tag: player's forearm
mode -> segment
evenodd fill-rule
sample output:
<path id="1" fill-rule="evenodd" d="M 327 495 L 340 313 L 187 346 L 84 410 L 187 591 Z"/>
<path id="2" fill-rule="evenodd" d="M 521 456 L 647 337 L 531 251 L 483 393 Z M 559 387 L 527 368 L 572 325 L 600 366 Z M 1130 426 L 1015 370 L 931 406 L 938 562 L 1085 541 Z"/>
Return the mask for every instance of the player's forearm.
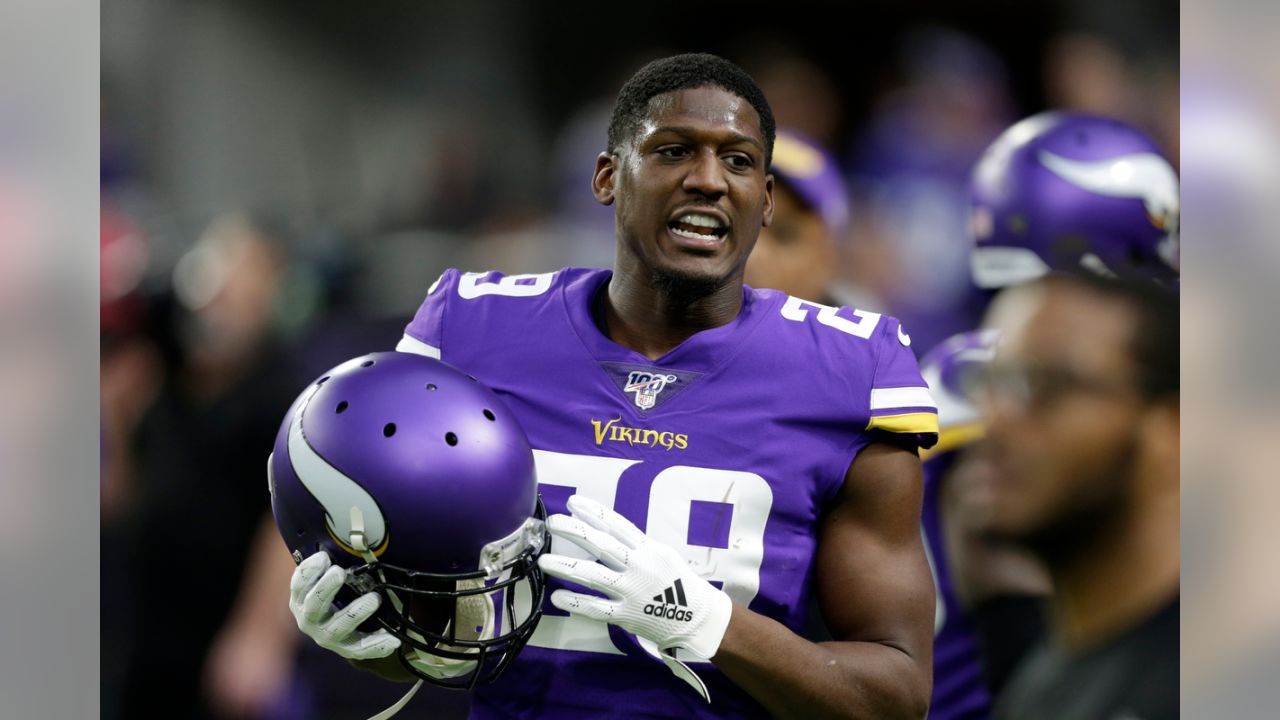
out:
<path id="1" fill-rule="evenodd" d="M 731 621 L 713 661 L 721 671 L 779 718 L 863 718 L 881 720 L 924 718 L 927 711 L 931 686 L 929 658 L 914 658 L 895 647 L 873 642 L 837 642 L 814 644 L 796 635 L 779 623 L 735 604 Z"/>

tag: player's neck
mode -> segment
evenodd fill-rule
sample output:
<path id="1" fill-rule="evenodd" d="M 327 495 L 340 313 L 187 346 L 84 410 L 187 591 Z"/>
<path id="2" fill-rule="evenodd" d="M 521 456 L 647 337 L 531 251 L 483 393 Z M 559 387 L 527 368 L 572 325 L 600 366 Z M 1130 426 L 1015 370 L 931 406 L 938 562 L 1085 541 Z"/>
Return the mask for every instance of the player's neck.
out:
<path id="1" fill-rule="evenodd" d="M 1115 532 L 1101 533 L 1095 546 L 1050 569 L 1055 587 L 1055 625 L 1059 641 L 1070 649 L 1080 650 L 1095 646 L 1135 626 L 1170 601 L 1178 593 L 1180 566 L 1178 523 L 1179 514 L 1178 499 L 1175 493 L 1165 497 L 1149 499 L 1135 505 L 1134 511 Z"/>
<path id="2" fill-rule="evenodd" d="M 652 359 L 661 357 L 699 331 L 721 326 L 733 321 L 742 309 L 742 287 L 740 278 L 711 289 L 708 293 L 688 295 L 662 288 L 648 278 L 615 271 L 605 293 L 601 293 L 595 315 L 597 324 L 612 341 Z"/>

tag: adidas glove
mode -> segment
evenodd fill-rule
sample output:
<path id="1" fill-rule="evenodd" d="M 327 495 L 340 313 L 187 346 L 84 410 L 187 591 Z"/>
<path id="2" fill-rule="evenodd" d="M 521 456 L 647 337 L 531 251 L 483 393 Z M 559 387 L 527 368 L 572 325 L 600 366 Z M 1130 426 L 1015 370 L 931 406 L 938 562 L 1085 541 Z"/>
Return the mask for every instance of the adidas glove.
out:
<path id="1" fill-rule="evenodd" d="M 350 659 L 363 660 L 386 657 L 399 647 L 401 641 L 383 628 L 370 634 L 357 630 L 357 626 L 371 617 L 380 605 L 381 597 L 372 592 L 363 595 L 341 610 L 333 607 L 333 600 L 345 581 L 345 569 L 333 565 L 325 552 L 321 551 L 310 556 L 296 567 L 291 579 L 289 607 L 300 630 L 322 647 Z"/>
<path id="2" fill-rule="evenodd" d="M 705 687 L 674 657 L 676 648 L 687 650 L 699 659 L 710 659 L 718 649 L 730 620 L 733 605 L 727 595 L 693 572 L 685 561 L 673 548 L 651 539 L 623 516 L 583 496 L 577 494 L 567 500 L 571 516 L 556 514 L 547 520 L 549 533 L 578 545 L 601 562 L 548 554 L 539 557 L 539 565 L 545 573 L 607 594 L 607 598 L 560 589 L 551 594 L 551 603 L 560 609 L 590 619 L 611 623 L 655 644 L 670 668 L 706 696 Z"/>

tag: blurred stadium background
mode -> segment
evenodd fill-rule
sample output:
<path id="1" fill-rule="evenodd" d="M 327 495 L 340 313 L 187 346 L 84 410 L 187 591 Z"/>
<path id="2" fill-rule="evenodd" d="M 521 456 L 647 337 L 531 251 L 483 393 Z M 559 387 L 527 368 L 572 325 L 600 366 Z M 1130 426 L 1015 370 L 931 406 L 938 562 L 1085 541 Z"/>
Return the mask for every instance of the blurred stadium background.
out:
<path id="1" fill-rule="evenodd" d="M 851 186 L 852 223 L 840 245 L 841 279 L 877 308 L 906 318 L 919 350 L 977 323 L 979 307 L 968 279 L 965 183 L 980 152 L 1009 122 L 1050 107 L 1086 110 L 1127 120 L 1152 135 L 1179 166 L 1179 11 L 1169 0 L 979 1 L 720 3 L 654 1 L 638 4 L 491 2 L 387 3 L 109 0 L 101 5 L 102 718 L 127 718 L 135 682 L 173 698 L 176 717 L 347 718 L 378 711 L 402 689 L 351 671 L 338 661 L 289 637 L 257 637 L 259 645 L 239 645 L 257 620 L 239 610 L 256 590 L 246 565 L 267 502 L 262 466 L 276 424 L 299 386 L 326 367 L 359 352 L 391 348 L 432 280 L 446 267 L 540 273 L 566 265 L 608 265 L 613 254 L 612 209 L 595 206 L 587 186 L 615 90 L 644 61 L 673 52 L 704 49 L 745 66 L 763 86 L 781 126 L 801 131 L 830 148 Z M 200 608 L 163 602 L 169 587 L 206 587 Z M 444 695 L 435 704 L 440 716 L 464 712 L 464 701 Z"/>

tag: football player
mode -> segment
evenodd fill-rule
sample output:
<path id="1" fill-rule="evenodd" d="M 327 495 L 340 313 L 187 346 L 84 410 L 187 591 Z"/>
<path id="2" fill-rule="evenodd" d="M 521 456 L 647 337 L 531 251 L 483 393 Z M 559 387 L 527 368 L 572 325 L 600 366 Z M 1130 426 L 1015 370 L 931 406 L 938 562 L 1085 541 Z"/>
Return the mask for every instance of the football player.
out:
<path id="1" fill-rule="evenodd" d="M 773 115 L 755 83 L 735 65 L 712 55 L 692 54 L 661 59 L 644 67 L 621 88 L 591 184 L 597 201 L 616 208 L 616 250 L 613 270 L 569 269 L 536 276 L 448 270 L 434 284 L 396 349 L 443 359 L 495 389 L 529 435 L 553 541 L 538 565 L 551 577 L 549 602 L 528 644 L 500 676 L 472 694 L 472 717 L 924 717 L 929 699 L 934 594 L 920 533 L 921 478 L 917 449 L 936 442 L 934 406 L 897 320 L 874 313 L 819 305 L 774 291 L 745 289 L 743 271 L 759 232 L 773 218 Z M 816 589 L 833 642 L 813 643 L 801 637 L 811 587 Z M 379 643 L 355 627 L 328 646 L 368 650 Z M 304 633 L 321 636 L 331 612 L 296 615 Z M 314 575 L 301 575 L 309 560 L 300 565 L 294 589 L 306 596 Z M 378 647 L 392 656 L 400 643 L 394 637 Z"/>
<path id="2" fill-rule="evenodd" d="M 1147 136 L 1120 121 L 1078 113 L 1050 112 L 1032 116 L 1010 127 L 988 148 L 973 172 L 971 232 L 975 245 L 971 258 L 974 283 L 992 291 L 1026 282 L 1051 272 L 1125 278 L 1175 289 L 1178 269 L 1178 183 L 1175 171 Z M 927 354 L 921 368 L 939 405 L 940 443 L 925 453 L 925 529 L 939 583 L 940 628 L 935 648 L 934 717 L 982 717 L 987 713 L 987 692 L 1000 692 L 1017 664 L 1044 632 L 1040 606 L 1050 587 L 1046 573 L 1028 553 L 986 533 L 985 517 L 990 512 L 992 465 L 978 442 L 985 431 L 971 388 L 995 352 L 996 334 L 987 330 L 954 336 Z M 977 681 L 973 662 L 981 656 L 987 688 Z"/>

